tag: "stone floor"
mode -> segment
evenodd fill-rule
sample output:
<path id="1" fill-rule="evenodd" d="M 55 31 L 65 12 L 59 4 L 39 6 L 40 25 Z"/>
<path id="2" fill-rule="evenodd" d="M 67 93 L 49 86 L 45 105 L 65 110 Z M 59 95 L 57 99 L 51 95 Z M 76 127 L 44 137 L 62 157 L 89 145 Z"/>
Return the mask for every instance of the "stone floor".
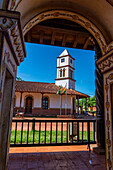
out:
<path id="1" fill-rule="evenodd" d="M 10 148 L 8 170 L 70 170 L 74 169 L 75 170 L 105 170 L 105 156 L 103 155 L 98 155 L 91 151 L 90 153 L 87 149 L 87 146 L 52 146 L 50 147 L 42 147 L 22 148 Z"/>

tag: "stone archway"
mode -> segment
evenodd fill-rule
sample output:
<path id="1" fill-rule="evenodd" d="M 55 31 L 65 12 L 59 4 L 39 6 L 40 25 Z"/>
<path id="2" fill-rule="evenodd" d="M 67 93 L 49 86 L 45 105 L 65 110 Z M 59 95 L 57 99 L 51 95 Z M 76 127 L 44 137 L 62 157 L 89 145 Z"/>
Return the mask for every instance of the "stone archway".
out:
<path id="1" fill-rule="evenodd" d="M 39 23 L 45 20 L 48 20 L 54 18 L 62 18 L 68 20 L 70 20 L 79 24 L 89 31 L 95 38 L 97 41 L 102 52 L 102 54 L 105 54 L 107 52 L 108 48 L 107 44 L 105 40 L 105 39 L 102 34 L 96 26 L 87 19 L 79 14 L 69 11 L 59 10 L 52 10 L 50 11 L 49 11 L 41 13 L 33 18 L 24 26 L 23 31 L 24 35 L 34 26 Z"/>
<path id="2" fill-rule="evenodd" d="M 83 19 L 82 21 L 82 16 L 78 15 L 75 13 L 73 13 L 68 11 L 64 11 L 60 10 L 62 11 L 57 12 L 59 11 L 48 11 L 48 13 L 39 14 L 41 15 L 37 17 L 39 18 L 37 19 L 36 17 L 35 21 L 38 20 L 39 20 L 39 23 L 43 21 L 43 20 L 50 19 L 51 17 L 54 18 L 61 18 L 70 20 L 70 17 L 73 22 L 73 19 L 75 23 L 76 19 L 79 24 L 78 20 L 79 21 L 80 19 L 80 23 L 82 23 L 85 25 L 83 26 L 88 28 L 86 29 L 90 29 L 94 28 L 92 27 L 90 22 L 88 22 L 88 20 L 84 18 Z M 18 50 L 18 56 L 20 59 L 21 62 L 23 60 L 22 55 L 22 53 L 18 43 L 17 33 L 17 29 L 15 26 L 12 30 L 12 28 L 8 28 L 11 29 L 11 36 L 14 37 L 14 43 L 16 46 L 16 53 Z M 99 44 L 101 49 L 104 55 L 105 51 L 104 51 L 106 48 L 106 44 L 105 40 L 102 35 L 100 32 L 98 34 L 96 31 L 95 31 L 94 35 L 96 39 L 97 39 L 100 44 Z M 97 96 L 98 100 L 98 102 L 99 104 L 103 97 L 102 95 L 103 91 L 102 89 L 100 93 L 99 90 L 100 92 L 100 86 L 99 88 L 97 87 L 98 88 L 98 92 L 99 92 Z M 31 21 L 29 22 L 27 26 L 25 26 L 24 32 L 26 33 L 27 31 L 31 29 L 30 24 L 31 26 Z M 102 88 L 102 78 L 100 82 L 100 77 L 101 73 L 99 73 L 98 75 L 97 73 L 98 82 L 99 80 L 99 86 L 100 84 Z M 103 141 L 102 137 L 98 142 L 100 145 L 101 147 L 101 140 Z M 102 40 L 100 37 L 96 36 L 96 33 L 97 33 L 97 35 L 100 35 L 101 34 L 102 38 Z M 100 52 L 97 58 L 97 59 L 101 57 L 101 53 Z M 51 16 L 50 18 L 46 18 L 43 16 L 47 16 L 45 15 L 49 16 L 47 15 Z M 103 106 L 101 105 L 97 107 L 102 111 L 100 108 L 100 107 L 103 108 Z M 104 135 L 101 133 L 99 127 L 98 130 L 100 135 L 100 132 L 102 136 Z M 38 23 L 33 21 L 32 22 L 34 22 L 36 24 Z M 67 13 L 69 14 L 66 14 Z M 4 22 L 3 23 L 4 25 Z M 96 27 L 95 28 L 96 30 Z M 26 30 L 26 32 L 25 31 Z"/>

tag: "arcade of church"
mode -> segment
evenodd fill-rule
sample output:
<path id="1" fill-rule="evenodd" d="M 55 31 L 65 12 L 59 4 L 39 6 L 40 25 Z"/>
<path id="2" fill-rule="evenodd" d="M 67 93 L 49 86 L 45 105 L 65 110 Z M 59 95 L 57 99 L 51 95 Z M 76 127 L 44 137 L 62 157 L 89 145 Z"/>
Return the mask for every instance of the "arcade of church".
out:
<path id="1" fill-rule="evenodd" d="M 52 94 L 47 94 L 45 93 L 42 99 L 42 94 L 40 93 L 30 93 L 24 92 L 22 95 L 22 103 L 20 108 L 20 103 L 21 93 L 17 92 L 16 93 L 16 100 L 14 108 L 14 114 L 19 112 L 23 112 L 25 114 L 23 115 L 38 116 L 36 115 L 43 116 L 53 116 L 60 115 L 60 95 Z M 71 110 L 72 108 L 75 111 L 73 107 L 73 104 L 71 104 L 71 96 L 70 94 L 67 98 L 67 106 L 66 103 L 66 97 L 64 94 L 62 97 L 62 115 L 69 114 L 73 114 Z M 73 101 L 75 104 L 75 97 L 73 97 Z M 42 110 L 41 108 L 42 106 Z"/>

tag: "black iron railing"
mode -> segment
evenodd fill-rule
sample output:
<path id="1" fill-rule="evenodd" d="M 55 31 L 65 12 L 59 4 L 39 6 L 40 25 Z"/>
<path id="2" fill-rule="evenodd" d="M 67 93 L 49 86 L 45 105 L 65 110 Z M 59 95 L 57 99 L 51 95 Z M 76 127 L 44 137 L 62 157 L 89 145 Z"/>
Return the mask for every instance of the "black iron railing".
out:
<path id="1" fill-rule="evenodd" d="M 32 119 L 34 120 L 24 119 L 16 119 L 12 121 L 12 125 L 11 136 L 10 145 L 11 147 L 20 146 L 25 146 L 52 145 L 83 145 L 88 144 L 89 149 L 90 148 L 90 144 L 95 144 L 96 142 L 96 120 L 38 120 Z"/>

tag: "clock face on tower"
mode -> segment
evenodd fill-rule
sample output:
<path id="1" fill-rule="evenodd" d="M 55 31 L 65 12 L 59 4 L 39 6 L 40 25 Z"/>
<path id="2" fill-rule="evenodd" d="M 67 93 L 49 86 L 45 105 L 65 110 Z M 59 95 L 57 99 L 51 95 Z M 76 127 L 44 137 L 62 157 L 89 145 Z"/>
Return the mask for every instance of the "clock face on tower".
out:
<path id="1" fill-rule="evenodd" d="M 57 57 L 57 78 L 55 80 L 55 84 L 59 86 L 65 87 L 66 85 L 67 89 L 75 89 L 75 85 L 74 74 L 74 60 L 75 60 L 69 53 L 67 49 L 66 49 L 59 55 L 61 56 Z"/>

